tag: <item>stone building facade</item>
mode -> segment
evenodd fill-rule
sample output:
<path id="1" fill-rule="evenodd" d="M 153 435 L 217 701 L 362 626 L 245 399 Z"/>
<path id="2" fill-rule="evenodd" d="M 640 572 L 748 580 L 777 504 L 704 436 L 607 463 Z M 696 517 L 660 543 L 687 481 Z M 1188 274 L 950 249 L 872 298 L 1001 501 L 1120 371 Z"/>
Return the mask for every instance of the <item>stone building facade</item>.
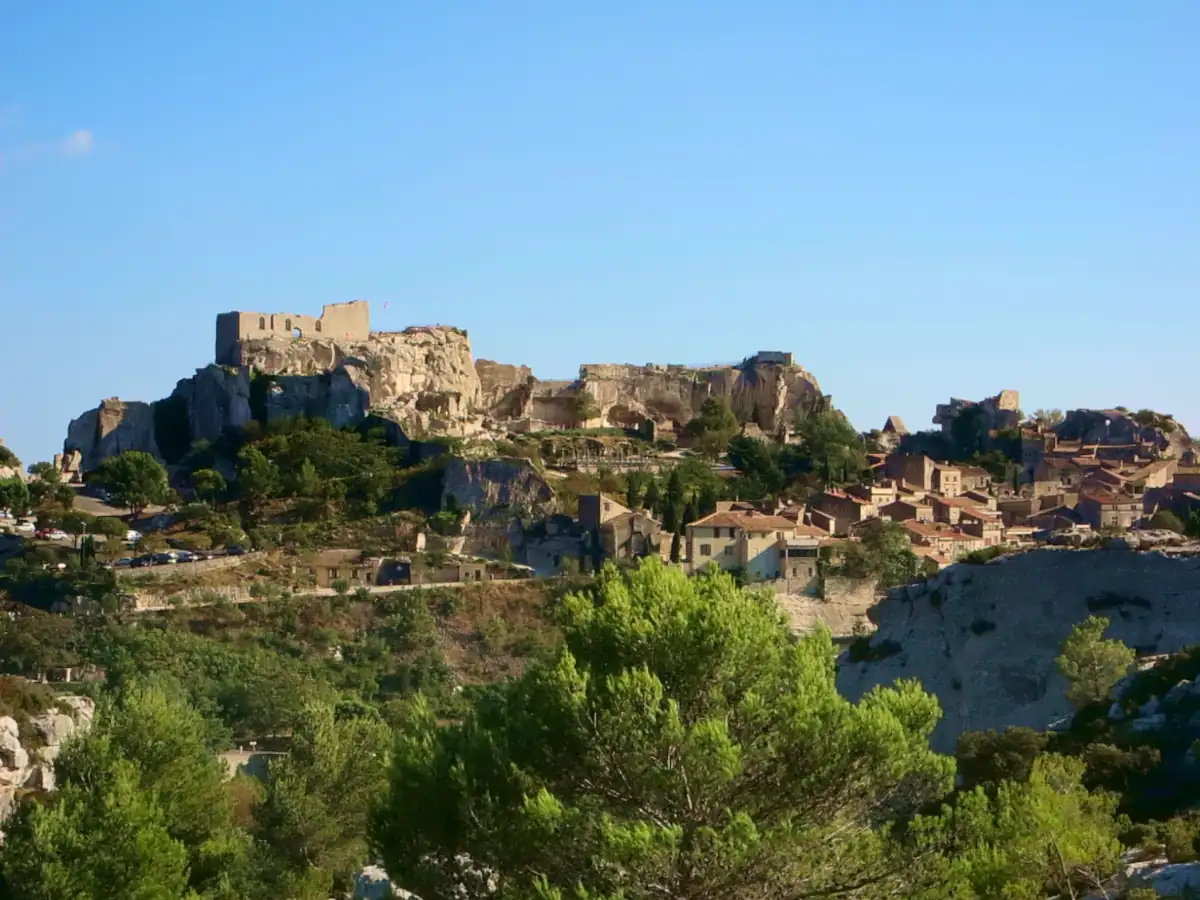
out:
<path id="1" fill-rule="evenodd" d="M 365 300 L 323 305 L 321 317 L 315 317 L 292 313 L 230 312 L 217 315 L 215 361 L 218 365 L 241 366 L 240 345 L 243 341 L 270 339 L 320 338 L 345 341 L 366 341 L 370 335 L 369 305 Z"/>

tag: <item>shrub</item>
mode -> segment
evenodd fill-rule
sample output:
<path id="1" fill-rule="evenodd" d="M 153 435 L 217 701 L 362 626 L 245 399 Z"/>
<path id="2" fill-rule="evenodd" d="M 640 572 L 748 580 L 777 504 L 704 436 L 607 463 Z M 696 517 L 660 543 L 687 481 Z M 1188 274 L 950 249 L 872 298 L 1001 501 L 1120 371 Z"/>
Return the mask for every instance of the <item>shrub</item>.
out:
<path id="1" fill-rule="evenodd" d="M 902 650 L 902 646 L 894 640 L 886 639 L 874 645 L 868 636 L 858 636 L 849 644 L 848 653 L 851 662 L 870 662 L 881 661 L 898 653 Z"/>
<path id="2" fill-rule="evenodd" d="M 968 553 L 961 561 L 966 564 L 977 565 L 985 564 L 1009 552 L 1009 548 L 1004 545 L 993 545 L 995 546 L 985 547 Z"/>
<path id="3" fill-rule="evenodd" d="M 976 618 L 970 626 L 970 630 L 977 636 L 980 636 L 996 629 L 996 623 L 990 620 L 983 618 Z"/>

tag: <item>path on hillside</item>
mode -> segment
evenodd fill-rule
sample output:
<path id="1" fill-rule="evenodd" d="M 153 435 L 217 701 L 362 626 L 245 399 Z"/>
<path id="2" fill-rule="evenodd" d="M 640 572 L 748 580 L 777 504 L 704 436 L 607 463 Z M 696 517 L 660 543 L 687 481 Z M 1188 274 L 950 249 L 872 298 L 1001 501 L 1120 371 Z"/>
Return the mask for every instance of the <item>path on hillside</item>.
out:
<path id="1" fill-rule="evenodd" d="M 490 585 L 530 583 L 546 579 L 521 578 L 523 579 L 496 579 L 485 581 L 467 581 L 376 586 L 364 586 L 369 593 L 374 595 L 409 590 L 436 588 L 444 588 L 459 589 L 475 585 Z M 151 606 L 144 606 L 128 611 L 135 614 L 173 610 L 183 608 L 196 608 L 213 605 L 211 601 L 180 606 L 169 603 Z M 337 596 L 337 592 L 330 588 L 312 588 L 289 596 L 296 598 Z M 243 599 L 228 599 L 220 601 L 236 605 L 270 602 L 267 598 L 248 597 Z M 350 592 L 345 595 L 352 598 L 355 592 Z"/>

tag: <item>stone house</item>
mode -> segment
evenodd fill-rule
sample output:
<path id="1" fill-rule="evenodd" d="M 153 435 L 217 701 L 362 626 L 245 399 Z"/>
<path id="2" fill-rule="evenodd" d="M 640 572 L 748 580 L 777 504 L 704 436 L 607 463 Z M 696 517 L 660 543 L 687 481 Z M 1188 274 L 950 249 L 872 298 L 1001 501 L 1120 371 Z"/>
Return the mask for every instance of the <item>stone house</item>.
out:
<path id="1" fill-rule="evenodd" d="M 998 514 L 981 510 L 977 508 L 963 508 L 960 517 L 959 528 L 964 534 L 980 538 L 985 547 L 998 545 L 1004 543 L 1006 530 Z"/>
<path id="2" fill-rule="evenodd" d="M 933 505 L 906 500 L 897 500 L 879 508 L 879 516 L 898 522 L 908 520 L 931 523 L 934 519 Z"/>
<path id="3" fill-rule="evenodd" d="M 718 511 L 686 525 L 687 560 L 690 570 L 694 572 L 713 564 L 726 571 L 742 570 L 750 581 L 774 580 L 781 577 L 785 566 L 781 564 L 780 543 L 810 529 L 784 518 L 755 511 Z M 814 528 L 810 536 L 816 537 L 821 533 Z"/>
<path id="4" fill-rule="evenodd" d="M 968 465 L 959 465 L 961 491 L 964 493 L 974 491 L 986 491 L 993 485 L 994 479 L 991 473 L 981 467 Z"/>
<path id="5" fill-rule="evenodd" d="M 964 510 L 978 510 L 977 505 L 971 500 L 959 497 L 943 497 L 935 496 L 930 498 L 935 521 L 951 525 L 958 525 L 962 514 Z"/>
<path id="6" fill-rule="evenodd" d="M 1042 510 L 1030 516 L 1023 523 L 1040 531 L 1054 532 L 1064 530 L 1072 530 L 1086 524 L 1081 514 L 1074 508 L 1063 506 L 1053 506 Z"/>
<path id="7" fill-rule="evenodd" d="M 910 540 L 913 544 L 931 548 L 936 553 L 953 561 L 957 561 L 970 552 L 984 546 L 982 537 L 965 534 L 948 526 L 930 525 L 910 520 L 901 523 L 908 531 Z"/>
<path id="8" fill-rule="evenodd" d="M 947 497 L 953 497 L 962 493 L 962 474 L 959 467 L 943 463 L 937 463 L 933 468 L 931 489 Z"/>
<path id="9" fill-rule="evenodd" d="M 1080 492 L 1077 510 L 1084 521 L 1096 530 L 1105 529 L 1128 530 L 1144 517 L 1142 498 L 1123 492 L 1108 491 L 1098 488 L 1089 488 Z"/>
<path id="10" fill-rule="evenodd" d="M 905 435 L 909 433 L 901 417 L 893 415 L 888 417 L 880 432 L 879 442 L 884 448 L 893 449 L 899 445 Z"/>
<path id="11" fill-rule="evenodd" d="M 875 504 L 859 496 L 831 488 L 822 492 L 811 504 L 812 509 L 826 513 L 834 520 L 833 534 L 843 535 L 848 533 L 852 525 L 865 521 L 878 515 L 878 509 Z"/>
<path id="12" fill-rule="evenodd" d="M 630 513 L 631 510 L 607 494 L 598 493 L 580 495 L 578 502 L 578 517 L 579 523 L 583 530 L 589 532 L 597 532 L 602 524 L 621 515 Z"/>
<path id="13" fill-rule="evenodd" d="M 997 508 L 997 497 L 993 495 L 980 490 L 972 489 L 964 492 L 963 497 L 972 501 L 978 507 L 995 511 Z"/>
<path id="14" fill-rule="evenodd" d="M 885 466 L 886 476 L 911 488 L 916 488 L 926 491 L 932 490 L 935 464 L 930 458 L 922 454 L 900 453 L 895 453 L 888 456 Z"/>
<path id="15" fill-rule="evenodd" d="M 352 588 L 374 584 L 381 560 L 376 558 L 365 558 L 361 550 L 345 549 L 331 549 L 304 555 L 293 569 L 293 573 L 306 575 L 317 587 L 330 588 L 337 581 L 343 580 L 349 583 Z"/>
<path id="16" fill-rule="evenodd" d="M 877 508 L 892 502 L 897 498 L 897 483 L 889 478 L 868 484 L 850 486 L 845 489 L 845 493 L 866 501 Z"/>
<path id="17" fill-rule="evenodd" d="M 606 559 L 635 559 L 648 555 L 658 553 L 663 543 L 662 528 L 660 523 L 642 511 L 633 511 L 623 513 L 604 522 L 599 529 L 601 548 Z"/>
<path id="18" fill-rule="evenodd" d="M 1165 487 L 1171 483 L 1180 466 L 1179 460 L 1174 458 L 1157 460 L 1142 467 L 1131 476 L 1130 481 L 1140 486 L 1143 490 Z"/>

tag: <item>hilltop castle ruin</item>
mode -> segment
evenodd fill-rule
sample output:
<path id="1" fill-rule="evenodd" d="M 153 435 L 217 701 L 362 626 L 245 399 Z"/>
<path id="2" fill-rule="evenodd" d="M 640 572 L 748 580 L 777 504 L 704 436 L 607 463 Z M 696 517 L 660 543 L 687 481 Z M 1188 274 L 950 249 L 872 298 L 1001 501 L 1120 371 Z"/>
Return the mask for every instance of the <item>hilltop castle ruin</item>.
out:
<path id="1" fill-rule="evenodd" d="M 218 365 L 241 366 L 240 342 L 273 338 L 290 339 L 321 338 L 351 342 L 364 341 L 370 337 L 369 302 L 359 300 L 349 302 L 324 305 L 320 318 L 292 313 L 227 312 L 217 316 L 215 353 L 214 360 Z"/>

